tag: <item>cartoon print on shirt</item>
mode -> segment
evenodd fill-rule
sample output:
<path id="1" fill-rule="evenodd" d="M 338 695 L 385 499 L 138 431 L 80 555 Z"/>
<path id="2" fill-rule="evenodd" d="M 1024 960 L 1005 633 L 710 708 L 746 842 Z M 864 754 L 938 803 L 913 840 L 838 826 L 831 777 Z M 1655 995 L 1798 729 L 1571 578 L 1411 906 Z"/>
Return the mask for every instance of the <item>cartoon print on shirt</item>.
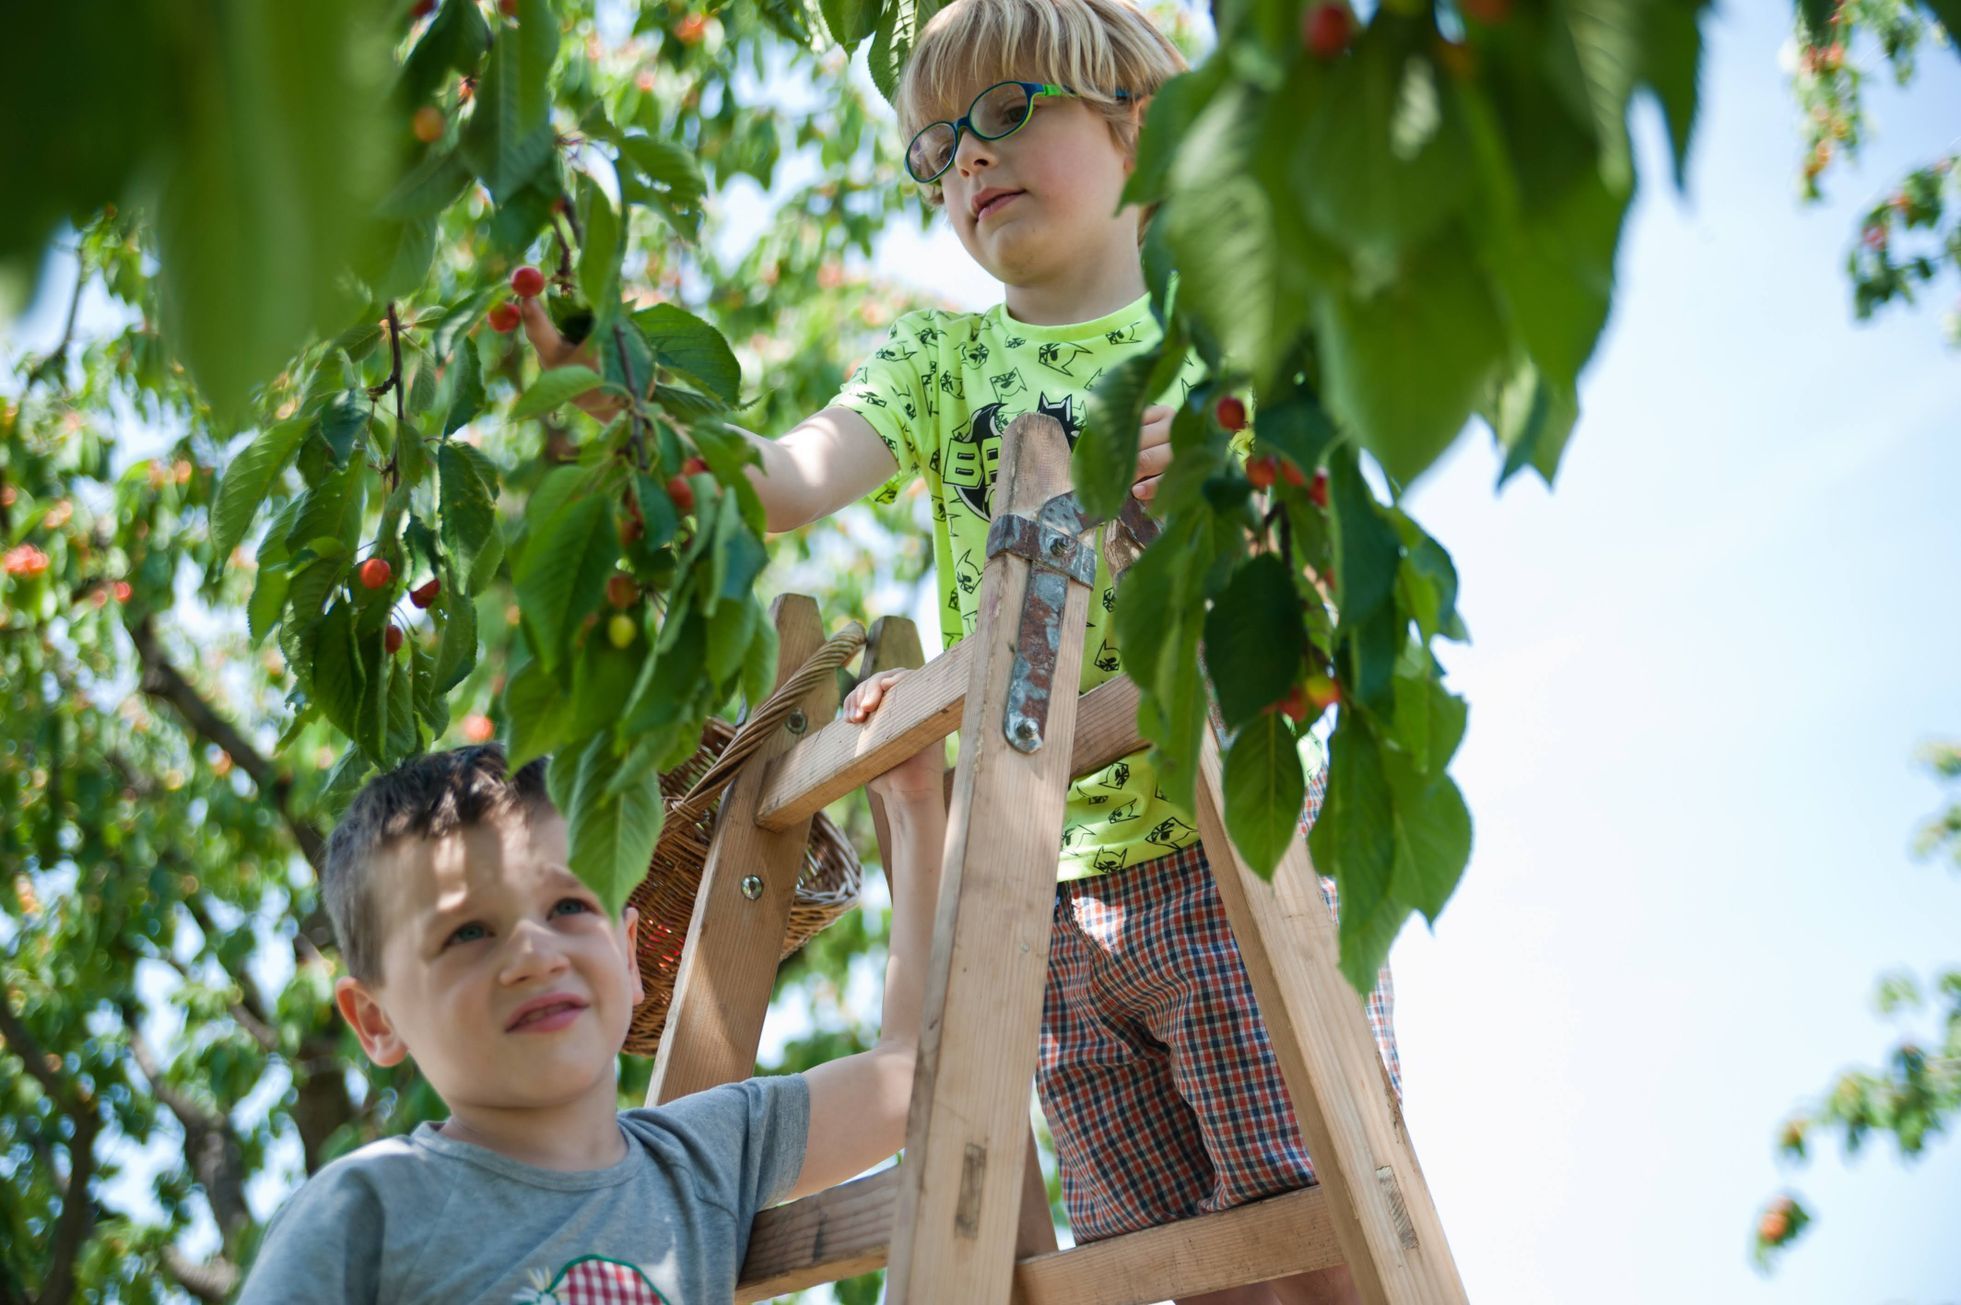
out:
<path id="1" fill-rule="evenodd" d="M 1114 589 L 1104 589 L 1101 594 L 1101 604 L 1105 612 L 1113 612 L 1115 604 L 1115 594 Z"/>
<path id="2" fill-rule="evenodd" d="M 1121 664 L 1118 650 L 1110 644 L 1107 637 L 1100 641 L 1099 646 L 1093 656 L 1093 663 L 1098 670 L 1113 673 L 1118 671 Z"/>
<path id="3" fill-rule="evenodd" d="M 906 362 L 917 356 L 919 351 L 895 338 L 875 352 L 874 357 L 889 362 Z"/>
<path id="4" fill-rule="evenodd" d="M 981 568 L 974 563 L 972 550 L 966 550 L 956 562 L 955 573 L 956 585 L 961 593 L 972 594 L 977 591 L 981 578 Z"/>
<path id="5" fill-rule="evenodd" d="M 957 401 L 965 401 L 964 374 L 957 369 L 950 368 L 940 374 L 939 386 L 942 393 Z"/>
<path id="6" fill-rule="evenodd" d="M 1101 849 L 1097 852 L 1093 862 L 1093 869 L 1100 873 L 1108 873 L 1123 869 L 1128 860 L 1129 848 L 1115 850 Z"/>
<path id="7" fill-rule="evenodd" d="M 1020 370 L 1017 368 L 989 377 L 989 381 L 997 400 L 1003 401 L 1025 392 L 1028 387 Z"/>
<path id="8" fill-rule="evenodd" d="M 1177 849 L 1188 845 L 1197 832 L 1192 826 L 1175 817 L 1167 817 L 1152 828 L 1146 836 L 1146 842 L 1168 849 Z"/>
<path id="9" fill-rule="evenodd" d="M 1112 345 L 1126 345 L 1140 343 L 1139 323 L 1134 322 L 1122 328 L 1106 332 L 1105 337 L 1107 342 Z"/>
<path id="10" fill-rule="evenodd" d="M 1073 378 L 1072 366 L 1080 359 L 1091 352 L 1089 348 L 1078 344 L 1050 342 L 1042 345 L 1037 352 L 1037 361 L 1041 365 L 1064 376 Z"/>
<path id="11" fill-rule="evenodd" d="M 1004 414 L 1002 403 L 993 403 L 975 410 L 969 422 L 954 431 L 948 445 L 946 465 L 943 470 L 944 484 L 954 490 L 959 500 L 983 520 L 992 519 L 991 499 L 1000 458 L 1001 434 L 1012 419 Z M 1042 396 L 1037 411 L 1056 420 L 1063 427 L 1067 443 L 1072 449 L 1082 429 L 1066 395 L 1060 403 Z"/>
<path id="12" fill-rule="evenodd" d="M 1139 819 L 1139 810 L 1140 800 L 1134 798 L 1113 809 L 1109 814 L 1108 822 L 1111 826 Z"/>
<path id="13" fill-rule="evenodd" d="M 1128 786 L 1131 772 L 1128 762 L 1120 761 L 1113 764 L 1103 772 L 1097 782 L 1100 787 L 1121 790 Z"/>
<path id="14" fill-rule="evenodd" d="M 927 326 L 915 333 L 915 338 L 921 347 L 930 349 L 936 346 L 944 336 L 944 332 L 934 326 Z"/>
<path id="15" fill-rule="evenodd" d="M 989 354 L 989 350 L 985 343 L 975 340 L 960 349 L 960 354 L 971 367 L 978 369 L 985 366 Z"/>

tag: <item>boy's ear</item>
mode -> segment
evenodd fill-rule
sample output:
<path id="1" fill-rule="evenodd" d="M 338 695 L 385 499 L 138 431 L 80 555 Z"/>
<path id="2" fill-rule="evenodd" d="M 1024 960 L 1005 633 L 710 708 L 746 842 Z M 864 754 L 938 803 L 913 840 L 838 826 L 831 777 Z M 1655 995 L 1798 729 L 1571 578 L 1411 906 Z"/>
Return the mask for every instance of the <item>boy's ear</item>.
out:
<path id="1" fill-rule="evenodd" d="M 628 906 L 624 914 L 626 949 L 626 958 L 631 987 L 631 1002 L 635 1007 L 644 999 L 644 991 L 640 967 L 638 963 L 637 938 L 638 909 Z"/>
<path id="2" fill-rule="evenodd" d="M 374 993 L 361 981 L 350 976 L 343 976 L 336 981 L 334 996 L 337 1008 L 356 1034 L 366 1055 L 378 1066 L 387 1067 L 400 1063 L 407 1055 L 407 1046 Z"/>

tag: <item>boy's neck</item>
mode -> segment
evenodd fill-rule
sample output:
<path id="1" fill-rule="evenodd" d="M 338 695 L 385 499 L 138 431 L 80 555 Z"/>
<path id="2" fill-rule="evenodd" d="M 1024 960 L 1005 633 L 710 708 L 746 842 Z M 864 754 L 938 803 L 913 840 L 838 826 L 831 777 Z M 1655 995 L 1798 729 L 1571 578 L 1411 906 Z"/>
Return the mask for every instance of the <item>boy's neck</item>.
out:
<path id="1" fill-rule="evenodd" d="M 1096 320 L 1131 304 L 1147 292 L 1140 260 L 1132 258 L 1085 265 L 1077 274 L 1066 279 L 1026 285 L 1004 285 L 1004 306 L 1010 318 L 1028 325 L 1064 325 Z"/>
<path id="2" fill-rule="evenodd" d="M 507 1107 L 458 1102 L 451 1103 L 451 1117 L 439 1127 L 445 1137 L 485 1148 L 507 1158 L 542 1169 L 570 1172 L 603 1169 L 621 1162 L 627 1151 L 617 1118 L 617 1092 L 611 1075 L 604 1075 L 594 1088 L 574 1100 L 547 1107 Z"/>

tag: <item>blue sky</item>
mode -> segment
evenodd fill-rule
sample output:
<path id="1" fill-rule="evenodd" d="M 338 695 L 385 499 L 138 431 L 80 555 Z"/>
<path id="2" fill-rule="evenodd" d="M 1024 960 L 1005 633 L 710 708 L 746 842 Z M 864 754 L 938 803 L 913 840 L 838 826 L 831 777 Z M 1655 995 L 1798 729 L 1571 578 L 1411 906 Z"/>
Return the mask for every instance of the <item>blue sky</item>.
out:
<path id="1" fill-rule="evenodd" d="M 1920 80 L 1905 98 L 1873 84 L 1875 135 L 1861 167 L 1829 173 L 1828 204 L 1804 208 L 1796 200 L 1797 116 L 1778 64 L 1790 7 L 1732 2 L 1708 22 L 1703 111 L 1686 199 L 1669 187 L 1656 115 L 1638 117 L 1646 191 L 1638 200 L 1621 253 L 1615 315 L 1582 387 L 1585 411 L 1554 493 L 1524 476 L 1494 497 L 1497 461 L 1478 433 L 1414 490 L 1413 510 L 1455 554 L 1474 645 L 1444 651 L 1455 684 L 1472 702 L 1470 733 L 1455 768 L 1478 822 L 1472 865 L 1433 934 L 1414 924 L 1394 952 L 1409 1124 L 1473 1300 L 1523 1302 L 1934 1302 L 1961 1298 L 1961 1144 L 1941 1146 L 1909 1170 L 1883 1145 L 1845 1166 L 1834 1147 L 1804 1171 L 1782 1170 L 1771 1154 L 1779 1121 L 1849 1063 L 1875 1064 L 1897 1036 L 1870 1001 L 1880 972 L 1961 964 L 1961 875 L 1911 859 L 1909 837 L 1940 799 L 1911 757 L 1922 740 L 1960 736 L 1961 356 L 1942 346 L 1937 315 L 1961 289 L 1951 276 L 1928 306 L 1855 326 L 1841 263 L 1859 211 L 1905 168 L 1950 145 L 1961 120 L 1961 71 L 1949 50 L 1925 50 Z M 999 294 L 944 228 L 888 237 L 879 270 L 980 308 Z M 1760 1278 L 1746 1255 L 1756 1208 L 1789 1181 L 1822 1219 L 1777 1275 Z"/>

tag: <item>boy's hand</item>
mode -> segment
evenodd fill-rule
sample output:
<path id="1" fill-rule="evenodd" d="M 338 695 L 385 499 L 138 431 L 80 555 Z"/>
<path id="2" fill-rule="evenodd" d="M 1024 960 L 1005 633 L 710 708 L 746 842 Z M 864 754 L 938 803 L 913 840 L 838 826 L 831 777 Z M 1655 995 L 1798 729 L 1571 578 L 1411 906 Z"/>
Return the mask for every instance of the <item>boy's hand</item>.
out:
<path id="1" fill-rule="evenodd" d="M 910 758 L 868 782 L 868 788 L 888 803 L 929 796 L 936 802 L 943 801 L 945 758 L 944 743 L 937 738 Z M 905 669 L 877 672 L 854 688 L 844 703 L 843 714 L 845 721 L 866 723 L 883 703 L 887 690 L 907 674 Z"/>
<path id="2" fill-rule="evenodd" d="M 518 299 L 525 334 L 546 370 L 573 365 L 584 366 L 596 372 L 602 371 L 595 349 L 590 340 L 575 346 L 562 335 L 548 313 L 541 296 Z M 615 395 L 596 390 L 575 398 L 574 404 L 601 422 L 609 421 L 620 412 L 625 404 Z"/>
<path id="3" fill-rule="evenodd" d="M 1176 410 L 1167 405 L 1152 405 L 1143 411 L 1135 482 L 1131 493 L 1140 500 L 1148 502 L 1155 494 L 1159 480 L 1171 461 L 1172 451 L 1170 443 L 1171 423 Z"/>

